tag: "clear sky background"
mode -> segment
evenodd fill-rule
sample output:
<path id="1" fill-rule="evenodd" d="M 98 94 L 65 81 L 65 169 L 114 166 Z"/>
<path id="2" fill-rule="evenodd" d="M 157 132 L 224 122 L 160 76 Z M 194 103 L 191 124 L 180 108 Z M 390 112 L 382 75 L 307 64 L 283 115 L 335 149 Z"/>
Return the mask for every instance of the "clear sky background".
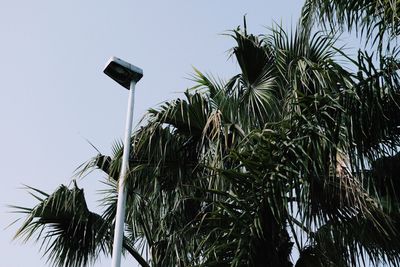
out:
<path id="1" fill-rule="evenodd" d="M 135 123 L 140 119 L 148 108 L 156 106 L 160 102 L 180 96 L 185 89 L 193 85 L 189 78 L 193 67 L 221 78 L 228 78 L 240 71 L 235 62 L 228 58 L 228 51 L 234 44 L 232 39 L 222 34 L 241 25 L 246 13 L 249 33 L 263 34 L 275 21 L 289 28 L 297 21 L 303 1 L 293 0 L 267 1 L 219 0 L 121 1 L 92 0 L 78 1 L 15 0 L 3 2 L 0 9 L 0 157 L 1 176 L 0 197 L 0 266 L 9 267 L 34 266 L 48 266 L 38 251 L 40 246 L 32 242 L 22 245 L 20 241 L 11 241 L 17 227 L 5 228 L 19 216 L 11 213 L 8 204 L 32 206 L 36 203 L 22 188 L 25 183 L 51 193 L 61 184 L 68 184 L 72 179 L 75 168 L 98 153 L 84 139 L 90 140 L 103 154 L 109 154 L 112 143 L 123 136 L 128 92 L 102 73 L 103 68 L 110 56 L 117 56 L 144 69 L 144 77 L 136 86 Z M 96 200 L 103 174 L 95 173 L 78 182 L 80 187 L 84 187 L 90 209 L 98 211 Z M 104 258 L 96 266 L 110 266 L 110 258 Z M 128 258 L 122 266 L 132 266 L 133 259 Z"/>

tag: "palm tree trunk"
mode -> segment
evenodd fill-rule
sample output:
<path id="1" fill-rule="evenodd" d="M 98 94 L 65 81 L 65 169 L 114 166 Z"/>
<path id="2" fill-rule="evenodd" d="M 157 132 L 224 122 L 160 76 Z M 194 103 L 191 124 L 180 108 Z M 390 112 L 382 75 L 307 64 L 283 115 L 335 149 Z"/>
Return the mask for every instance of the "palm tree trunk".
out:
<path id="1" fill-rule="evenodd" d="M 261 224 L 263 227 L 263 237 L 255 240 L 254 245 L 254 267 L 292 267 L 293 265 L 290 260 L 290 256 L 293 244 L 294 243 L 290 241 L 290 237 L 288 233 L 284 222 L 278 222 L 272 212 L 271 208 L 267 206 L 260 211 Z"/>

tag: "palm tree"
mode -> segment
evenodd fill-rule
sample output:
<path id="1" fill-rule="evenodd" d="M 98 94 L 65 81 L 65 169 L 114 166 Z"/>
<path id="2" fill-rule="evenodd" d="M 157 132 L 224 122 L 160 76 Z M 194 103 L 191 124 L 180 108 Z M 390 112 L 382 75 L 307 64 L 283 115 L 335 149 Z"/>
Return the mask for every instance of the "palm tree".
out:
<path id="1" fill-rule="evenodd" d="M 367 261 L 376 264 L 381 261 L 398 265 L 400 259 L 399 212 L 397 170 L 400 126 L 398 63 L 393 57 L 386 57 L 376 69 L 372 57 L 362 51 L 355 61 L 334 47 L 334 37 L 323 33 L 313 34 L 306 23 L 289 34 L 277 26 L 264 36 L 255 36 L 239 29 L 230 34 L 238 44 L 231 50 L 242 71 L 227 82 L 215 80 L 195 70 L 194 87 L 185 92 L 184 98 L 178 98 L 149 111 L 140 128 L 134 133 L 127 185 L 128 190 L 124 249 L 143 266 L 294 266 L 293 250 L 298 250 L 300 255 L 295 266 L 355 266 Z M 30 189 L 40 203 L 32 208 L 18 208 L 28 216 L 16 236 L 42 239 L 44 251 L 50 261 L 59 266 L 82 266 L 95 261 L 100 253 L 110 254 L 116 205 L 116 185 L 122 154 L 122 144 L 116 143 L 111 156 L 98 155 L 82 167 L 82 174 L 100 168 L 108 177 L 103 199 L 105 210 L 100 216 L 87 210 L 82 190 L 75 184 L 70 188 L 63 186 L 50 195 L 36 189 Z M 348 61 L 358 69 L 354 73 L 339 65 L 339 61 Z"/>
<path id="2" fill-rule="evenodd" d="M 231 153 L 229 158 L 238 164 L 220 172 L 222 178 L 230 185 L 229 190 L 214 192 L 214 194 L 226 196 L 219 202 L 209 200 L 216 207 L 208 214 L 212 219 L 209 226 L 202 222 L 208 232 L 215 228 L 215 221 L 228 222 L 229 226 L 221 227 L 219 236 L 210 238 L 224 244 L 205 246 L 209 258 L 216 254 L 215 262 L 220 263 L 221 259 L 228 259 L 229 265 L 265 266 L 266 261 L 272 266 L 287 266 L 291 247 L 290 240 L 294 240 L 301 256 L 296 265 L 301 266 L 352 266 L 368 261 L 375 263 L 382 261 L 398 265 L 399 239 L 397 228 L 397 198 L 388 199 L 388 191 L 395 195 L 398 189 L 389 185 L 382 191 L 378 190 L 376 183 L 382 183 L 371 168 L 383 155 L 392 165 L 399 146 L 399 109 L 398 74 L 387 66 L 371 72 L 370 65 L 361 65 L 356 61 L 351 61 L 360 67 L 356 76 L 334 63 L 331 38 L 316 35 L 310 40 L 304 28 L 289 37 L 279 28 L 266 38 L 260 47 L 273 55 L 273 82 L 270 87 L 282 97 L 274 98 L 283 109 L 279 110 L 276 120 L 267 120 L 262 130 L 255 128 Z M 392 172 L 384 178 L 391 182 L 396 179 L 396 174 Z M 251 42 L 253 38 L 245 35 L 245 39 Z M 371 61 L 366 56 L 360 60 Z M 373 123 L 378 129 L 372 128 Z"/>

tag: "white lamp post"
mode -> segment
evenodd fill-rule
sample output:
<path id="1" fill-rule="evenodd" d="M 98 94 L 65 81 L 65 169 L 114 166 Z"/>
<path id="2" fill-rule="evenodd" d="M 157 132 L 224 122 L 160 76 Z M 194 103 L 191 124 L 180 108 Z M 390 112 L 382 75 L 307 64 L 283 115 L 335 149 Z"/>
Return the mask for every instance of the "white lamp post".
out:
<path id="1" fill-rule="evenodd" d="M 143 77 L 143 70 L 120 59 L 113 56 L 108 62 L 103 72 L 124 87 L 129 90 L 129 96 L 127 114 L 125 132 L 123 156 L 121 169 L 118 184 L 118 196 L 116 216 L 112 257 L 112 267 L 120 267 L 124 227 L 125 208 L 126 198 L 126 190 L 125 186 L 126 174 L 129 167 L 130 140 L 131 136 L 134 104 L 134 92 L 136 83 Z"/>

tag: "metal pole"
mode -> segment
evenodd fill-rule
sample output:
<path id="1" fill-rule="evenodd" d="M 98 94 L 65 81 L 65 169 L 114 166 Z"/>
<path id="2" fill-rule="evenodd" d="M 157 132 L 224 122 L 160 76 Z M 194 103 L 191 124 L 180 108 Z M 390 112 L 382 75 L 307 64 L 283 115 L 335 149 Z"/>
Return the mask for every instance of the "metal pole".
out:
<path id="1" fill-rule="evenodd" d="M 118 196 L 116 216 L 114 236 L 112 256 L 112 267 L 120 267 L 122 247 L 123 242 L 124 222 L 125 215 L 126 193 L 125 183 L 127 170 L 129 169 L 130 140 L 131 138 L 132 124 L 134 104 L 134 92 L 136 83 L 132 80 L 130 84 L 129 96 L 126 123 L 123 156 L 121 170 L 118 183 Z"/>

